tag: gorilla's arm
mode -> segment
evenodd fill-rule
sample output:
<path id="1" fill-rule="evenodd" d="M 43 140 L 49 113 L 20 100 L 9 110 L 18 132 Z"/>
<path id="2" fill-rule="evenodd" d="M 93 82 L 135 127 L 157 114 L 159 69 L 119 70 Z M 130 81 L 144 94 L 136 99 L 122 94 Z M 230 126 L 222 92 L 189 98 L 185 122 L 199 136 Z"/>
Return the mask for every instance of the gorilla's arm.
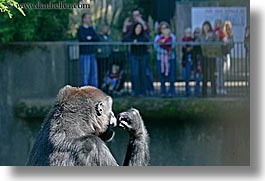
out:
<path id="1" fill-rule="evenodd" d="M 131 137 L 130 140 L 127 150 L 126 156 L 124 162 L 123 166 L 147 166 L 149 161 L 149 151 L 148 144 L 146 139 L 147 135 L 143 136 L 145 137 L 140 138 L 135 138 Z"/>
<path id="2" fill-rule="evenodd" d="M 149 148 L 148 146 L 149 142 L 149 138 L 148 134 L 138 110 L 134 109 L 130 109 L 130 110 L 126 112 L 120 113 L 118 117 L 119 127 L 121 127 L 128 130 L 129 134 L 129 144 L 127 148 L 127 152 L 126 155 L 123 166 L 147 166 L 150 158 L 149 153 Z"/>

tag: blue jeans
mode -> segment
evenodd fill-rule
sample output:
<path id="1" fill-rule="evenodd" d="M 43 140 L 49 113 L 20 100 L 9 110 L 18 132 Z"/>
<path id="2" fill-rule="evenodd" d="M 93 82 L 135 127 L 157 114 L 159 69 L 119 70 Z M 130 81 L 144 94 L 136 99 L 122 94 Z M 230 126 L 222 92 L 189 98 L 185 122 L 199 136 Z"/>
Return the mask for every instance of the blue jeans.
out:
<path id="1" fill-rule="evenodd" d="M 201 77 L 201 73 L 197 72 L 194 73 L 195 85 L 195 96 L 199 96 L 200 94 L 200 85 Z"/>
<path id="2" fill-rule="evenodd" d="M 186 63 L 185 67 L 183 67 L 182 73 L 185 83 L 185 89 L 187 97 L 189 94 L 190 96 L 191 91 L 190 90 L 190 85 L 189 85 L 191 74 L 191 66 L 192 66 L 190 61 L 186 61 Z"/>
<path id="3" fill-rule="evenodd" d="M 146 94 L 147 86 L 146 73 L 147 57 L 148 59 L 147 55 L 140 56 L 136 56 L 132 55 L 131 58 L 131 74 L 132 90 L 134 91 L 135 95 L 144 95 Z"/>
<path id="4" fill-rule="evenodd" d="M 146 61 L 146 73 L 147 79 L 146 77 L 147 81 L 146 79 L 147 83 L 147 89 L 149 93 L 153 93 L 154 91 L 153 81 L 154 81 L 153 73 L 151 69 L 150 62 L 150 57 L 148 54 L 147 58 L 148 57 Z"/>
<path id="5" fill-rule="evenodd" d="M 194 67 L 194 76 L 195 84 L 195 88 L 194 93 L 195 91 L 195 96 L 199 96 L 200 94 L 200 85 L 201 77 L 201 73 L 197 72 L 196 73 L 195 66 L 193 67 L 191 62 L 189 61 L 187 61 L 185 67 L 183 67 L 182 74 L 185 81 L 185 87 L 186 95 L 189 96 L 191 94 L 189 82 L 190 82 L 191 72 Z"/>
<path id="6" fill-rule="evenodd" d="M 80 55 L 80 69 L 82 81 L 83 86 L 87 86 L 88 85 L 96 87 L 98 87 L 98 75 L 97 62 L 94 54 L 89 54 L 85 55 Z"/>
<path id="7" fill-rule="evenodd" d="M 161 94 L 166 94 L 166 90 L 165 83 L 166 79 L 169 78 L 170 86 L 168 93 L 174 95 L 175 95 L 175 85 L 174 87 L 175 79 L 176 71 L 176 67 L 175 63 L 176 65 L 175 59 L 171 59 L 169 60 L 170 64 L 169 76 L 167 77 L 163 74 L 161 72 L 161 60 L 157 60 L 157 67 L 159 78 L 161 85 Z"/>
<path id="8" fill-rule="evenodd" d="M 151 69 L 150 62 L 150 55 L 145 55 L 146 63 L 146 86 L 147 90 L 149 93 L 153 93 L 154 92 L 154 88 L 153 84 L 154 80 L 153 73 Z M 133 67 L 132 62 L 133 62 L 132 60 L 133 56 L 130 51 L 129 53 L 128 51 L 128 58 L 130 63 L 130 67 Z M 133 78 L 131 73 L 130 80 L 134 79 Z M 136 87 L 132 87 L 133 92 L 135 92 L 134 88 Z"/>

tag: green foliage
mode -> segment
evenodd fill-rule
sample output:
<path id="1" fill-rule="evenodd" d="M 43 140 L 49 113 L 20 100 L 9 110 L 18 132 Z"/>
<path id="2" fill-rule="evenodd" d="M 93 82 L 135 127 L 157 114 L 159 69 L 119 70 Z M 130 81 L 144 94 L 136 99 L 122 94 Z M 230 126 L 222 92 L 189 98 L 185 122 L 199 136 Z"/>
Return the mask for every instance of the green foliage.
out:
<path id="1" fill-rule="evenodd" d="M 17 2 L 14 0 L 0 0 L 0 12 L 5 13 L 7 13 L 10 19 L 11 18 L 12 18 L 13 15 L 11 11 L 10 7 L 13 8 L 18 9 L 16 10 L 20 11 L 21 14 L 25 16 L 25 14 L 23 10 L 21 10 L 23 9 L 19 7 Z"/>
<path id="2" fill-rule="evenodd" d="M 119 5 L 118 1 L 113 0 L 111 1 L 106 1 L 109 5 L 113 5 L 113 11 L 118 12 L 115 17 L 115 13 L 106 15 L 106 11 L 108 8 L 101 6 L 104 5 L 103 1 L 95 1 L 90 10 L 84 9 L 74 9 L 76 10 L 68 9 L 24 9 L 20 9 L 16 10 L 18 4 L 28 3 L 37 4 L 39 1 L 31 0 L 0 0 L 0 10 L 6 13 L 0 13 L 0 44 L 4 44 L 17 41 L 61 41 L 75 38 L 76 30 L 80 23 L 80 18 L 81 14 L 88 11 L 92 13 L 95 17 L 93 17 L 96 26 L 103 22 L 107 21 L 106 18 L 108 19 L 112 29 L 111 34 L 112 40 L 117 41 L 121 40 L 121 32 L 124 20 L 131 15 L 131 9 L 138 7 L 142 10 L 143 19 L 147 21 L 152 9 L 149 5 L 153 2 L 150 0 L 125 0 Z M 62 0 L 42 0 L 41 3 L 57 3 Z M 65 3 L 78 3 L 78 0 L 64 0 Z M 75 21 L 71 20 L 75 18 Z M 112 18 L 108 17 L 111 15 Z M 80 13 L 75 13 L 80 11 Z"/>
<path id="3" fill-rule="evenodd" d="M 56 41 L 68 39 L 71 37 L 66 33 L 67 31 L 69 19 L 69 15 L 72 11 L 72 9 L 24 9 L 26 16 L 22 16 L 20 12 L 16 11 L 12 12 L 14 18 L 10 19 L 8 13 L 1 14 L 0 23 L 0 43 L 6 43 L 16 41 Z M 25 1 L 21 0 L 17 0 L 18 3 L 38 3 L 34 0 L 27 0 Z M 60 0 L 42 0 L 41 3 L 60 2 Z M 77 0 L 65 0 L 64 3 L 77 3 Z"/>

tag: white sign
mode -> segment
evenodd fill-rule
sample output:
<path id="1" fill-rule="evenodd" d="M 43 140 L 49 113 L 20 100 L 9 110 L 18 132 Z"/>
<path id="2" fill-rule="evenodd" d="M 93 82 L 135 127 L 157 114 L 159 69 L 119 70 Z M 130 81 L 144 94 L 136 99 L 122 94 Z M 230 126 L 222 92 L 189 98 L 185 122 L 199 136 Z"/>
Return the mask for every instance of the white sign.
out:
<path id="1" fill-rule="evenodd" d="M 211 23 L 212 27 L 214 27 L 214 23 L 216 19 L 221 19 L 223 23 L 228 20 L 229 21 L 231 21 L 233 30 L 234 41 L 237 42 L 244 42 L 245 27 L 247 26 L 247 8 L 245 7 L 193 7 L 192 10 L 192 27 L 193 31 L 196 27 L 202 28 L 202 26 L 203 22 L 207 20 Z M 245 52 L 244 48 L 241 47 L 243 46 L 238 46 L 238 44 L 235 45 L 235 50 L 237 50 L 237 52 L 232 51 L 232 56 L 238 57 L 242 57 L 242 59 L 245 55 L 244 51 Z"/>
<path id="2" fill-rule="evenodd" d="M 193 7 L 192 10 L 192 28 L 200 27 L 201 28 L 204 21 L 209 20 L 212 26 L 214 26 L 215 19 L 221 19 L 223 22 L 227 20 L 232 22 L 233 27 L 234 41 L 237 42 L 243 42 L 244 40 L 245 27 L 247 26 L 247 8 L 245 7 Z"/>

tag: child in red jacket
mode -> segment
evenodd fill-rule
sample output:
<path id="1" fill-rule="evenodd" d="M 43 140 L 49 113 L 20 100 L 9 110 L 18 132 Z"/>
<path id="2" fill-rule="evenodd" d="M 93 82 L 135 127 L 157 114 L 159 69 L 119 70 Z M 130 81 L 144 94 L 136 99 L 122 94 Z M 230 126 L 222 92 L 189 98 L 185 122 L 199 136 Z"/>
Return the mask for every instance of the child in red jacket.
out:
<path id="1" fill-rule="evenodd" d="M 165 50 L 166 50 L 166 52 L 161 54 L 161 73 L 166 75 L 167 77 L 169 74 L 170 66 L 169 59 L 171 52 L 170 53 L 171 49 L 172 37 L 170 36 L 171 32 L 170 29 L 166 29 L 162 30 L 162 36 L 156 41 L 159 43 L 161 43 L 160 47 Z"/>
<path id="2" fill-rule="evenodd" d="M 215 22 L 214 26 L 213 31 L 215 34 L 218 41 L 222 41 L 225 35 L 224 34 L 223 29 L 222 31 L 223 24 L 221 19 L 216 19 Z"/>

